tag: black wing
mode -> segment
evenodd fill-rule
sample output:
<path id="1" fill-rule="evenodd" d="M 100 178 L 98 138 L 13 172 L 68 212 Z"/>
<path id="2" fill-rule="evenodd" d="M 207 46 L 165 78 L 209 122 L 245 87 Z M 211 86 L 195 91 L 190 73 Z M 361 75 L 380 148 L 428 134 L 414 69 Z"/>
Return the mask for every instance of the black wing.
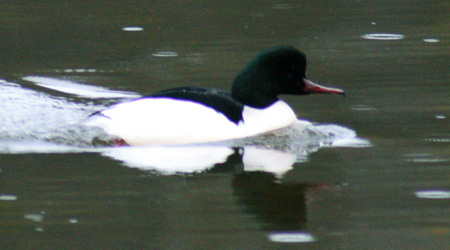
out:
<path id="1" fill-rule="evenodd" d="M 171 98 L 181 100 L 185 100 L 200 103 L 212 108 L 218 112 L 223 114 L 231 121 L 236 124 L 243 120 L 242 114 L 244 105 L 232 98 L 231 94 L 229 92 L 217 89 L 210 89 L 194 87 L 181 87 L 158 92 L 148 96 L 142 98 L 149 97 L 156 98 L 160 97 L 163 98 Z"/>

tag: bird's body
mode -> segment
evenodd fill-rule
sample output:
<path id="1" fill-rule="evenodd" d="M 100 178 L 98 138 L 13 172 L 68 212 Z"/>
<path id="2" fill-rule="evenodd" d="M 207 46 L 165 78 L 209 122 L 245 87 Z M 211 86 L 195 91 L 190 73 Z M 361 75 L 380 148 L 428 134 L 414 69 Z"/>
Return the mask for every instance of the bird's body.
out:
<path id="1" fill-rule="evenodd" d="M 292 110 L 285 102 L 279 101 L 263 110 L 245 106 L 242 111 L 243 119 L 235 123 L 223 114 L 212 108 L 207 108 L 203 105 L 196 102 L 166 98 L 145 98 L 119 104 L 96 114 L 91 122 L 95 122 L 97 126 L 101 127 L 109 134 L 114 135 L 124 140 L 129 145 L 156 145 L 179 144 L 196 143 L 225 140 L 232 138 L 239 138 L 251 136 L 285 127 L 296 121 L 296 117 Z M 140 112 L 146 115 L 135 115 Z M 165 107 L 163 109 L 153 107 Z"/>
<path id="2" fill-rule="evenodd" d="M 137 99 L 120 103 L 91 115 L 88 124 L 102 128 L 108 133 L 121 139 L 130 145 L 160 145 L 197 143 L 217 141 L 246 137 L 268 132 L 286 127 L 297 121 L 294 111 L 283 101 L 278 99 L 278 95 L 285 94 L 334 93 L 343 94 L 342 90 L 323 87 L 315 84 L 306 79 L 305 73 L 306 65 L 306 59 L 304 55 L 293 47 L 284 46 L 271 49 L 261 53 L 239 74 L 233 85 L 231 93 L 222 90 L 188 87 L 170 89 Z"/>

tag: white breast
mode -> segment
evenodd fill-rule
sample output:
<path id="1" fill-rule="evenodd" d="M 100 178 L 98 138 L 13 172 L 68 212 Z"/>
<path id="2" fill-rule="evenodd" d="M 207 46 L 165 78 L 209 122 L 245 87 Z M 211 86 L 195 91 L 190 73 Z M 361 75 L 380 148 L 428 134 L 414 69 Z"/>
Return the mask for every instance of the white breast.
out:
<path id="1" fill-rule="evenodd" d="M 288 126 L 298 120 L 294 112 L 290 107 L 290 106 L 283 101 L 279 100 L 270 106 L 264 109 L 258 109 L 247 106 L 244 107 L 243 116 L 244 121 L 240 123 L 247 136 L 254 135 L 267 132 L 276 130 Z"/>
<path id="2" fill-rule="evenodd" d="M 121 138 L 131 145 L 158 145 L 179 144 L 198 143 L 225 140 L 250 136 L 278 129 L 289 125 L 296 120 L 295 114 L 286 103 L 279 101 L 265 109 L 257 109 L 249 107 L 244 107 L 243 116 L 244 120 L 237 125 L 226 118 L 222 113 L 198 103 L 187 101 L 164 98 L 143 98 L 113 106 L 101 112 L 102 115 L 94 115 L 86 124 L 99 127 L 110 134 Z"/>

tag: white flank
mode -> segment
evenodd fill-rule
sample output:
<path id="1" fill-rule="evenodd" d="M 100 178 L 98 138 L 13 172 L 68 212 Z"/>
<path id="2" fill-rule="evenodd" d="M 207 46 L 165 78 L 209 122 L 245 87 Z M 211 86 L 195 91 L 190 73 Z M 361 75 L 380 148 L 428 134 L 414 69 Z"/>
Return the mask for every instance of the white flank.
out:
<path id="1" fill-rule="evenodd" d="M 102 115 L 93 116 L 86 124 L 103 128 L 107 133 L 121 138 L 131 145 L 163 145 L 197 143 L 217 141 L 246 137 L 274 130 L 288 126 L 297 120 L 293 111 L 286 103 L 279 101 L 265 109 L 258 109 L 245 107 L 243 113 L 244 121 L 237 125 L 229 120 L 222 113 L 198 103 L 167 98 L 145 98 L 118 104 L 101 112 Z"/>

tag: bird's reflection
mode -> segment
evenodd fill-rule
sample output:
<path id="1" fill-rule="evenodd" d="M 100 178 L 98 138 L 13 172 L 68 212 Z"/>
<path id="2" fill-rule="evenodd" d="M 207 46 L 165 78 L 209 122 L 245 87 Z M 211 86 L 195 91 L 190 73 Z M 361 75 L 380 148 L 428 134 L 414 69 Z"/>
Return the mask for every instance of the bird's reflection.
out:
<path id="1" fill-rule="evenodd" d="M 317 187 L 322 187 L 324 184 L 285 183 L 280 179 L 287 171 L 291 170 L 296 162 L 296 155 L 285 152 L 251 147 L 237 149 L 234 154 L 230 155 L 226 163 L 217 165 L 209 170 L 208 173 L 232 173 L 233 175 L 231 184 L 234 196 L 238 205 L 242 206 L 245 213 L 253 215 L 258 219 L 263 230 L 270 231 L 301 231 L 305 229 L 307 219 L 308 191 Z"/>
<path id="2" fill-rule="evenodd" d="M 284 178 L 288 172 L 294 169 L 295 165 L 307 161 L 310 153 L 318 151 L 322 146 L 333 147 L 337 141 L 342 145 L 343 139 L 326 141 L 304 136 L 302 140 L 298 140 L 286 147 L 269 147 L 265 144 L 242 145 L 238 146 L 212 145 L 204 145 L 128 147 L 107 148 L 100 152 L 103 155 L 122 162 L 126 166 L 157 174 L 157 176 L 166 175 L 203 176 L 219 174 L 227 179 L 231 178 L 231 200 L 241 208 L 244 213 L 256 218 L 258 226 L 263 230 L 273 232 L 301 232 L 306 230 L 308 207 L 310 200 L 309 192 L 313 189 L 320 188 L 327 185 L 293 181 L 285 182 Z M 354 142 L 361 146 L 361 141 L 353 135 L 346 139 L 345 143 Z M 322 126 L 323 134 L 332 134 L 329 127 Z"/>
<path id="3" fill-rule="evenodd" d="M 116 148 L 103 154 L 122 161 L 129 166 L 146 170 L 150 170 L 166 174 L 182 173 L 189 174 L 201 172 L 205 174 L 230 174 L 233 194 L 238 205 L 248 214 L 254 215 L 258 220 L 263 230 L 272 231 L 297 231 L 304 230 L 307 216 L 307 190 L 318 185 L 313 184 L 291 183 L 284 183 L 282 179 L 283 175 L 292 169 L 295 163 L 299 161 L 297 156 L 291 152 L 247 146 L 240 148 L 214 147 L 207 148 L 201 147 L 173 147 L 161 149 L 156 147 L 138 148 Z"/>
<path id="4" fill-rule="evenodd" d="M 312 185 L 300 184 L 286 184 L 278 182 L 275 175 L 267 172 L 245 172 L 240 174 L 236 174 L 232 181 L 233 195 L 236 197 L 239 204 L 243 205 L 246 212 L 253 214 L 260 220 L 264 230 L 277 231 L 296 231 L 303 230 L 305 226 L 307 216 L 307 202 L 306 195 L 307 189 Z"/>
<path id="5" fill-rule="evenodd" d="M 296 127 L 290 128 L 271 135 L 264 135 L 229 144 L 225 143 L 192 145 L 156 146 L 114 147 L 109 147 L 98 150 L 101 154 L 119 161 L 129 167 L 153 171 L 163 174 L 189 174 L 206 172 L 218 165 L 229 165 L 230 159 L 240 158 L 242 166 L 246 172 L 257 171 L 272 173 L 279 177 L 292 169 L 294 163 L 307 161 L 309 155 L 323 147 L 363 147 L 370 146 L 369 142 L 356 137 L 356 133 L 352 130 L 336 125 L 317 125 L 296 131 Z"/>
<path id="6" fill-rule="evenodd" d="M 170 147 L 126 147 L 110 148 L 102 152 L 102 155 L 107 156 L 122 162 L 127 166 L 144 170 L 149 170 L 157 172 L 161 174 L 189 174 L 216 171 L 223 172 L 228 170 L 230 165 L 234 166 L 233 169 L 237 167 L 247 172 L 258 171 L 269 172 L 274 174 L 279 177 L 288 171 L 292 169 L 294 163 L 299 161 L 295 153 L 277 150 L 260 148 L 252 146 L 234 148 L 223 146 L 172 146 Z"/>

